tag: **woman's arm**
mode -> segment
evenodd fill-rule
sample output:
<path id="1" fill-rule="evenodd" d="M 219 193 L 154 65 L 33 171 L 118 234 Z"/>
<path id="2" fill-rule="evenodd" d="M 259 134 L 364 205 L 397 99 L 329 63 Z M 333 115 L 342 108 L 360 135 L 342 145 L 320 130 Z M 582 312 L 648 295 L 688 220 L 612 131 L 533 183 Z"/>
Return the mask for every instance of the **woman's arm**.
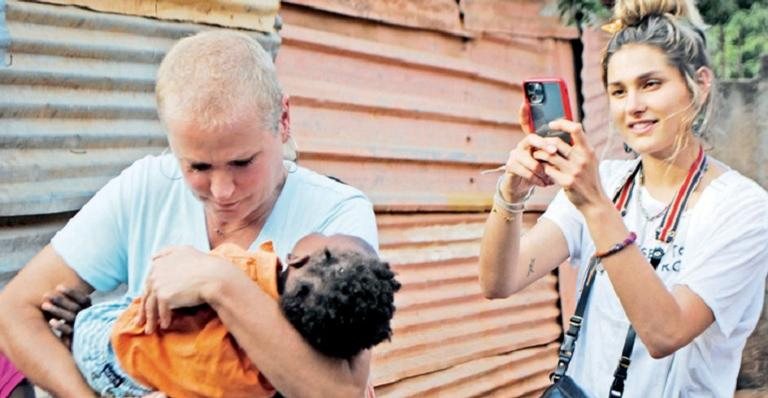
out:
<path id="1" fill-rule="evenodd" d="M 483 293 L 487 298 L 504 298 L 520 290 L 550 272 L 567 258 L 568 250 L 566 241 L 558 226 L 550 221 L 542 219 L 526 234 L 522 236 L 522 213 L 509 212 L 495 203 L 485 225 L 480 252 L 480 282 Z M 532 157 L 533 150 L 538 148 L 555 153 L 557 148 L 540 137 L 527 131 L 529 115 L 524 103 L 519 110 L 520 124 L 526 134 L 510 153 L 505 168 L 505 173 L 499 182 L 497 194 L 501 196 L 501 200 L 513 203 L 521 203 L 532 186 L 549 186 L 553 183 L 544 172 L 543 164 Z"/>
<path id="2" fill-rule="evenodd" d="M 541 218 L 527 233 L 522 234 L 522 214 L 507 214 L 499 210 L 491 212 L 486 222 L 480 250 L 480 281 L 483 293 L 487 299 L 505 298 L 521 290 L 535 281 L 548 274 L 568 257 L 568 247 L 562 232 L 554 222 Z"/>
<path id="3" fill-rule="evenodd" d="M 4 353 L 30 381 L 57 396 L 66 397 L 83 397 L 94 396 L 93 392 L 84 381 L 75 364 L 71 354 L 50 330 L 41 310 L 44 294 L 52 290 L 60 284 L 90 293 L 93 289 L 76 274 L 50 246 L 46 247 L 34 257 L 4 289 L 0 295 L 0 347 Z"/>
<path id="4" fill-rule="evenodd" d="M 633 245 L 614 255 L 605 258 L 601 262 L 609 278 L 627 316 L 653 358 L 661 358 L 671 354 L 688 344 L 714 322 L 714 315 L 702 299 L 685 285 L 678 285 L 670 292 L 637 246 Z M 629 233 L 617 211 L 613 207 L 610 202 L 601 206 L 588 207 L 583 210 L 588 227 L 598 252 L 604 252 L 616 243 L 623 241 Z"/>
<path id="5" fill-rule="evenodd" d="M 631 245 L 618 253 L 603 259 L 601 262 L 630 321 L 653 358 L 667 356 L 687 344 L 706 329 L 715 320 L 712 312 L 700 297 L 685 286 L 677 286 L 670 292 L 655 272 L 653 268 L 635 245 Z M 619 213 L 603 191 L 599 180 L 596 157 L 587 143 L 580 124 L 561 120 L 550 123 L 550 128 L 570 133 L 574 142 L 573 148 L 564 142 L 552 141 L 559 148 L 555 154 L 539 150 L 534 152 L 534 158 L 546 163 L 545 172 L 550 178 L 563 187 L 570 200 L 584 216 L 590 235 L 598 252 L 604 252 L 627 237 L 629 233 Z"/>
<path id="6" fill-rule="evenodd" d="M 190 247 L 172 247 L 155 256 L 150 273 L 147 278 L 143 304 L 139 313 L 138 324 L 145 324 L 145 329 L 149 334 L 157 328 L 167 327 L 170 323 L 172 309 L 207 303 L 213 307 L 222 321 L 254 363 L 276 389 L 286 396 L 309 397 L 363 397 L 366 388 L 369 370 L 370 356 L 366 351 L 350 361 L 326 357 L 318 353 L 310 346 L 284 317 L 277 303 L 265 293 L 239 269 L 221 258 L 205 254 Z"/>
<path id="7" fill-rule="evenodd" d="M 223 322 L 252 360 L 275 388 L 287 397 L 364 397 L 370 365 L 370 355 L 367 351 L 350 360 L 331 358 L 318 353 L 308 344 L 282 314 L 276 301 L 269 297 L 246 278 L 231 278 L 211 284 L 204 294 L 204 298 L 216 311 Z"/>

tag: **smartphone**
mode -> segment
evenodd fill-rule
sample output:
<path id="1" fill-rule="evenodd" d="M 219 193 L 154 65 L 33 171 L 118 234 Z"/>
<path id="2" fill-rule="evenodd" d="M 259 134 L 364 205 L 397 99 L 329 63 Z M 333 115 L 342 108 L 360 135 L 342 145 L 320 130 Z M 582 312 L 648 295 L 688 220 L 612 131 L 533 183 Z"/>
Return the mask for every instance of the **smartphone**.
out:
<path id="1" fill-rule="evenodd" d="M 570 134 L 561 131 L 551 130 L 547 127 L 549 122 L 558 119 L 562 119 L 573 120 L 569 102 L 569 98 L 566 84 L 561 78 L 539 78 L 537 79 L 528 79 L 523 81 L 523 89 L 525 100 L 528 105 L 529 115 L 530 130 L 543 137 L 558 137 L 570 145 L 572 144 Z"/>

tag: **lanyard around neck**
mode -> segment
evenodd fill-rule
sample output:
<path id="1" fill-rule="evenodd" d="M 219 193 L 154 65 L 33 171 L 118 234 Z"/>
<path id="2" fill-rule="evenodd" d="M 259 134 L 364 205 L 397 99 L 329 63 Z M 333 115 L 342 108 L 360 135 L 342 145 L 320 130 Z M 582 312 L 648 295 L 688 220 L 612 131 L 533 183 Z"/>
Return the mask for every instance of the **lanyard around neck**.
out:
<path id="1" fill-rule="evenodd" d="M 699 151 L 696 159 L 691 166 L 686 177 L 673 200 L 667 208 L 660 224 L 656 231 L 656 239 L 661 242 L 669 244 L 673 241 L 683 213 L 691 196 L 703 178 L 707 168 L 707 157 L 704 153 L 703 148 L 699 145 Z M 621 213 L 622 217 L 626 214 L 628 205 L 636 184 L 637 177 L 642 167 L 642 162 L 639 163 L 625 181 L 621 188 L 616 194 L 614 198 L 614 203 L 616 207 Z"/>

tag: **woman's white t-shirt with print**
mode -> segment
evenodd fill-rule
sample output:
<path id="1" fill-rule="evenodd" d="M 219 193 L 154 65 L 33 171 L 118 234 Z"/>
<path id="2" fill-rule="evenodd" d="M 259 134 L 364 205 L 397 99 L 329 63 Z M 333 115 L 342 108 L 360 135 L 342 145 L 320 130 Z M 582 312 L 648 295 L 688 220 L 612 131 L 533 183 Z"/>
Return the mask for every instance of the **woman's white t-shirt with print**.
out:
<path id="1" fill-rule="evenodd" d="M 693 208 L 684 210 L 672 247 L 665 247 L 665 254 L 657 269 L 657 274 L 670 290 L 676 285 L 685 285 L 702 298 L 715 315 L 715 322 L 689 344 L 663 359 L 652 359 L 640 338 L 636 339 L 623 397 L 732 397 L 740 365 L 742 349 L 759 318 L 762 309 L 768 265 L 768 194 L 754 182 L 733 170 L 727 170 L 705 187 Z M 582 327 L 568 372 L 592 397 L 607 397 L 620 356 L 629 323 L 606 273 L 601 269 L 597 274 Z M 587 264 L 595 249 L 583 217 L 561 190 L 543 216 L 557 224 L 565 236 L 573 265 L 579 267 L 579 291 Z M 666 204 L 653 199 L 644 187 L 636 184 L 624 221 L 628 229 L 638 234 L 637 244 L 646 255 L 660 244 L 655 240 L 655 231 L 661 221 L 661 216 L 648 223 L 645 215 L 653 216 L 663 211 Z M 603 161 L 599 170 L 604 191 L 611 196 L 624 181 L 637 163 L 633 161 Z M 639 195 L 645 212 L 641 212 L 638 202 Z"/>

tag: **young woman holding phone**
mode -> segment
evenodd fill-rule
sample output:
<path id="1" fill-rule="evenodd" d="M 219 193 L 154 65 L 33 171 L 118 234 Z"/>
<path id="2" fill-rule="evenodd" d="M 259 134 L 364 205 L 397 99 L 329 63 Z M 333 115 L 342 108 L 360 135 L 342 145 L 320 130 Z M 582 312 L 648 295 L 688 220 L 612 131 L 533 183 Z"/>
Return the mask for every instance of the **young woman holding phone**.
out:
<path id="1" fill-rule="evenodd" d="M 591 291 L 567 374 L 590 396 L 607 396 L 615 385 L 614 377 L 631 324 L 638 337 L 622 367 L 626 379 L 624 397 L 733 396 L 743 345 L 756 324 L 762 308 L 768 264 L 768 194 L 755 183 L 705 153 L 703 142 L 712 105 L 714 76 L 709 63 L 701 19 L 691 0 L 619 0 L 614 10 L 613 35 L 605 51 L 602 64 L 612 123 L 627 145 L 639 155 L 635 160 L 598 161 L 579 123 L 561 120 L 550 123 L 550 128 L 570 133 L 573 143 L 528 133 L 511 152 L 495 195 L 494 206 L 485 227 L 480 256 L 480 282 L 487 298 L 505 298 L 545 275 L 567 259 L 579 269 L 580 280 L 585 280 L 591 263 Z M 523 236 L 521 232 L 521 212 L 532 187 L 555 185 L 563 187 L 537 224 Z M 527 126 L 527 112 L 521 108 L 521 126 Z"/>

